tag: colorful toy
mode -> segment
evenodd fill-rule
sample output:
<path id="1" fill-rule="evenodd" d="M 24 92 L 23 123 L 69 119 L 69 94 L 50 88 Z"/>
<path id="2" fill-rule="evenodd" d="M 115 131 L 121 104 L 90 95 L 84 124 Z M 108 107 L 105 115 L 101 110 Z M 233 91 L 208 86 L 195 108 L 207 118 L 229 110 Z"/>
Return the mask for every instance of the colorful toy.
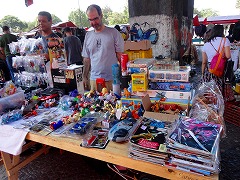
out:
<path id="1" fill-rule="evenodd" d="M 64 124 L 65 123 L 61 120 L 57 121 L 59 122 L 53 122 L 50 124 L 50 128 L 53 130 L 55 130 L 63 126 Z"/>
<path id="2" fill-rule="evenodd" d="M 124 88 L 123 94 L 126 98 L 130 98 L 131 97 L 131 93 L 129 92 L 127 88 Z"/>

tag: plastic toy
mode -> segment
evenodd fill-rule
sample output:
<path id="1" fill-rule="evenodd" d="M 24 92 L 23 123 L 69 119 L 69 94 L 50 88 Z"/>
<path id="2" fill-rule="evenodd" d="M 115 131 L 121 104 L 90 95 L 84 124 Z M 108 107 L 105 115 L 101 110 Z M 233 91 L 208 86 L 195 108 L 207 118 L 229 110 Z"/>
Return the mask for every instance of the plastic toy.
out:
<path id="1" fill-rule="evenodd" d="M 3 115 L 2 116 L 0 120 L 1 120 L 1 124 L 7 124 L 18 120 L 22 118 L 22 111 L 20 110 L 14 110 L 11 112 L 7 113 Z"/>
<path id="2" fill-rule="evenodd" d="M 124 88 L 124 90 L 123 94 L 126 98 L 130 98 L 131 97 L 131 93 L 129 92 L 127 88 Z"/>
<path id="3" fill-rule="evenodd" d="M 113 141 L 116 142 L 123 142 L 128 140 L 128 139 L 132 134 L 137 127 L 138 125 L 137 120 L 132 118 L 128 118 L 119 122 L 113 126 L 110 130 L 108 134 L 108 138 Z"/>
<path id="4" fill-rule="evenodd" d="M 50 124 L 50 128 L 53 130 L 55 130 L 63 126 L 64 124 L 65 123 L 61 120 L 57 121 L 59 122 L 53 122 Z"/>

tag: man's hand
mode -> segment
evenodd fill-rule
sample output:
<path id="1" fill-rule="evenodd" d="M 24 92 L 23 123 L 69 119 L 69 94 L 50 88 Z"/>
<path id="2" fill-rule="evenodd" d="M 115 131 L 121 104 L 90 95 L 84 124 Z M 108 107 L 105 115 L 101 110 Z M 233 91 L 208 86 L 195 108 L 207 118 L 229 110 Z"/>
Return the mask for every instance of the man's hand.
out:
<path id="1" fill-rule="evenodd" d="M 83 82 L 84 90 L 88 90 L 89 92 L 90 88 L 89 79 L 87 78 L 83 78 Z"/>

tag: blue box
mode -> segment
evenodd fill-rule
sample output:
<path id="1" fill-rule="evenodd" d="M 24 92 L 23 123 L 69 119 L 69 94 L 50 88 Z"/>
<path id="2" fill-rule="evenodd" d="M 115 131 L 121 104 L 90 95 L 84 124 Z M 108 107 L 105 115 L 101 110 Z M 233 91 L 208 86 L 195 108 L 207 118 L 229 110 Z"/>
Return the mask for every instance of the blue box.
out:
<path id="1" fill-rule="evenodd" d="M 149 88 L 153 90 L 162 90 L 169 91 L 167 90 L 172 91 L 191 91 L 193 87 L 192 83 L 188 83 L 176 82 L 150 82 L 149 84 Z"/>

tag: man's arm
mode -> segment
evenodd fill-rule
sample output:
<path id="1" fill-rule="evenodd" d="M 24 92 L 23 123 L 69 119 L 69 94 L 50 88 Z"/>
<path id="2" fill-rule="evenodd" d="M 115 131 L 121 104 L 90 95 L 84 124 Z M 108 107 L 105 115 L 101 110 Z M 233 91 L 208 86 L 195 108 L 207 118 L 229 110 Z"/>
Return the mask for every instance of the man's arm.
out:
<path id="1" fill-rule="evenodd" d="M 90 60 L 90 58 L 83 58 L 83 66 L 84 64 L 83 71 L 83 80 L 84 88 L 87 88 L 88 86 L 89 74 L 91 65 Z"/>
<path id="2" fill-rule="evenodd" d="M 207 66 L 208 60 L 207 56 L 205 52 L 202 52 L 202 74 L 204 74 L 205 69 Z"/>
<path id="3" fill-rule="evenodd" d="M 121 55 L 124 53 L 120 52 L 116 52 L 117 58 L 119 63 L 121 64 Z"/>
<path id="4" fill-rule="evenodd" d="M 83 72 L 83 76 L 84 78 L 88 78 L 88 75 L 90 71 L 90 58 L 83 58 L 83 66 L 84 64 Z"/>

